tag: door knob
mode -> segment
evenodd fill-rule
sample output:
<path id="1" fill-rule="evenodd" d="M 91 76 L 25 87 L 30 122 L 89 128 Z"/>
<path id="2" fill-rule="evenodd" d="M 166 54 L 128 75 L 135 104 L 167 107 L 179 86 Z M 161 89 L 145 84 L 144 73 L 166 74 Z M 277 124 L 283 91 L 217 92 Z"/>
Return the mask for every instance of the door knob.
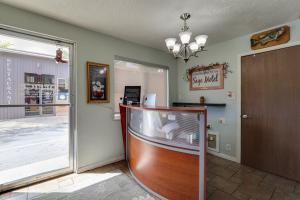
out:
<path id="1" fill-rule="evenodd" d="M 248 117 L 249 116 L 245 114 L 243 115 L 242 116 L 243 119 L 247 119 Z"/>

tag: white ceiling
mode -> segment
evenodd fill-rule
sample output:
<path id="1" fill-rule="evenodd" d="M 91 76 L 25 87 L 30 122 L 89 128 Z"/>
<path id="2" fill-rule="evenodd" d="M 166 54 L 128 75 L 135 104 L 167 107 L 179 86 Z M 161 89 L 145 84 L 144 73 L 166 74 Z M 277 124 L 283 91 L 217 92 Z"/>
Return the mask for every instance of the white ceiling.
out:
<path id="1" fill-rule="evenodd" d="M 186 12 L 190 12 L 192 16 L 188 23 L 194 35 L 203 34 L 209 34 L 208 43 L 212 44 L 230 39 L 290 21 L 298 19 L 300 14 L 300 0 L 184 0 L 80 0 L 2 0 L 1 2 L 73 24 L 129 41 L 164 50 L 166 49 L 164 39 L 168 37 L 177 37 L 183 22 L 179 18 L 180 14 Z"/>

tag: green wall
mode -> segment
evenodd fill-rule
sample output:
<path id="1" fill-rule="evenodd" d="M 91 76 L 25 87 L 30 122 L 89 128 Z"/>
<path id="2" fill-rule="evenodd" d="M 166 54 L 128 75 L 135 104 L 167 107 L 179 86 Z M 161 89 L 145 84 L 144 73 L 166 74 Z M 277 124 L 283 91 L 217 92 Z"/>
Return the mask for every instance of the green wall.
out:
<path id="1" fill-rule="evenodd" d="M 113 104 L 95 105 L 88 105 L 86 102 L 86 61 L 92 61 L 111 65 L 111 102 L 113 102 L 114 75 L 113 60 L 115 55 L 131 58 L 152 63 L 165 65 L 170 67 L 169 73 L 170 87 L 170 102 L 176 99 L 177 87 L 177 73 L 176 61 L 170 55 L 165 52 L 125 41 L 65 23 L 5 5 L 0 3 L 0 23 L 46 34 L 69 39 L 77 42 L 77 64 L 76 68 L 77 76 L 76 84 L 77 90 L 77 103 L 76 107 L 77 111 L 78 167 L 87 167 L 111 161 L 123 155 L 123 149 L 121 135 L 120 121 L 113 121 Z"/>
<path id="2" fill-rule="evenodd" d="M 253 52 L 250 47 L 250 38 L 252 34 L 249 34 L 244 36 L 212 45 L 207 47 L 208 51 L 204 52 L 197 58 L 192 58 L 187 64 L 179 60 L 178 63 L 178 101 L 189 102 L 199 102 L 200 96 L 205 96 L 207 102 L 218 103 L 226 103 L 226 108 L 210 107 L 208 109 L 208 121 L 212 126 L 212 131 L 220 133 L 220 153 L 216 155 L 229 159 L 239 161 L 240 147 L 240 141 L 239 122 L 240 115 L 239 106 L 240 108 L 238 96 L 240 86 L 238 82 L 240 75 L 238 68 L 238 64 L 240 60 L 240 55 Z M 186 69 L 198 65 L 206 65 L 217 62 L 221 63 L 228 62 L 233 73 L 228 75 L 225 79 L 225 86 L 223 90 L 206 90 L 190 91 L 188 83 L 181 78 L 184 76 Z M 291 36 L 289 44 L 300 42 L 300 20 L 297 20 L 287 23 L 291 29 Z M 233 99 L 228 98 L 227 95 L 228 91 L 232 91 L 234 95 Z M 219 118 L 225 118 L 225 124 L 218 123 Z"/>

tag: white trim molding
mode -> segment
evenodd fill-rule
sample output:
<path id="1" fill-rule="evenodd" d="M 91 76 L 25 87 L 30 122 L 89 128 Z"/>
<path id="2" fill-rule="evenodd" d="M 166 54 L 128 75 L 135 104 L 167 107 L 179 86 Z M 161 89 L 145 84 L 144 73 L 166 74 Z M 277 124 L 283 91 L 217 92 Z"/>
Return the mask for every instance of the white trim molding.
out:
<path id="1" fill-rule="evenodd" d="M 107 160 L 91 164 L 81 167 L 79 167 L 76 171 L 76 173 L 81 173 L 91 170 L 111 164 L 125 159 L 125 155 L 123 153 L 122 155 L 115 157 L 112 158 Z"/>
<path id="2" fill-rule="evenodd" d="M 293 42 L 287 43 L 282 45 L 274 46 L 267 48 L 257 50 L 244 53 L 238 55 L 237 58 L 237 120 L 236 118 L 237 124 L 236 129 L 237 135 L 237 139 L 236 158 L 237 162 L 241 163 L 241 114 L 242 116 L 241 109 L 241 81 L 242 83 L 241 76 L 241 68 L 242 66 L 241 59 L 243 56 L 247 56 L 271 51 L 276 50 L 282 49 L 295 46 L 300 45 L 300 41 L 296 41 L 298 42 Z"/>
<path id="3" fill-rule="evenodd" d="M 228 160 L 239 163 L 238 159 L 236 158 L 238 157 L 235 157 L 225 154 L 213 151 L 212 150 L 208 150 L 207 153 L 208 153 L 215 156 Z"/>

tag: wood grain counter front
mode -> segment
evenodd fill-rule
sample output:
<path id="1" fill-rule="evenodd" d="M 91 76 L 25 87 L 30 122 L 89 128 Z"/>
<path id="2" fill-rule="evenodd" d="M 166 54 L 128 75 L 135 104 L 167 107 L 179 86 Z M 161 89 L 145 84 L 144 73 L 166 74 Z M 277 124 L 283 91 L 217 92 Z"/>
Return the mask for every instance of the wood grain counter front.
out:
<path id="1" fill-rule="evenodd" d="M 129 166 L 134 176 L 142 183 L 155 192 L 166 198 L 174 200 L 194 200 L 199 199 L 199 156 L 175 151 L 159 147 L 146 142 L 129 132 L 128 139 L 128 158 Z"/>

